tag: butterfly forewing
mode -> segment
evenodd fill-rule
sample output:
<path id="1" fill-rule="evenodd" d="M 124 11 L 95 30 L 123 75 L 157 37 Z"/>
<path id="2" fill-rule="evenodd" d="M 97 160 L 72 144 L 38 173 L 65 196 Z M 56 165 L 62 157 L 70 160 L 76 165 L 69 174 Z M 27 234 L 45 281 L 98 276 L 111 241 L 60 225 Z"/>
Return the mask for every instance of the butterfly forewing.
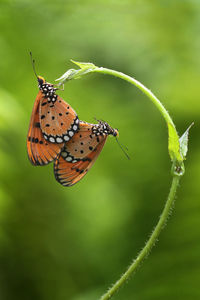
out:
<path id="1" fill-rule="evenodd" d="M 39 108 L 40 102 L 42 98 L 43 97 L 41 92 L 39 91 L 35 101 L 32 113 L 28 132 L 27 141 L 27 146 L 28 156 L 30 160 L 33 165 L 45 165 L 47 164 L 56 158 L 56 157 L 60 152 L 63 145 L 64 144 L 54 144 L 49 142 L 45 140 L 40 127 Z"/>
<path id="2" fill-rule="evenodd" d="M 92 124 L 86 123 L 81 121 L 80 126 L 80 130 L 74 136 L 71 141 L 69 141 L 66 145 L 66 150 L 75 158 L 80 158 L 78 159 L 84 158 L 88 155 L 94 150 L 95 150 L 99 143 L 104 140 L 107 136 L 105 135 L 100 135 L 96 136 L 92 131 L 94 124 Z"/>
<path id="3" fill-rule="evenodd" d="M 48 102 L 47 98 L 43 98 L 40 104 L 40 120 L 42 133 L 44 134 L 45 139 L 53 143 L 61 143 L 65 141 L 67 142 L 71 139 L 75 132 L 77 132 L 79 128 L 79 121 L 76 113 L 70 105 L 64 101 L 61 97 L 57 96 L 57 100 L 54 102 Z"/>
<path id="4" fill-rule="evenodd" d="M 56 94 L 56 89 L 53 84 L 47 83 L 43 77 L 37 76 L 39 88 L 39 91 L 37 96 L 35 102 L 31 117 L 27 140 L 27 144 L 28 156 L 33 165 L 44 165 L 52 161 L 59 154 L 64 143 L 70 140 L 74 134 L 78 131 L 79 127 L 79 120 L 75 112 L 72 107 Z"/>

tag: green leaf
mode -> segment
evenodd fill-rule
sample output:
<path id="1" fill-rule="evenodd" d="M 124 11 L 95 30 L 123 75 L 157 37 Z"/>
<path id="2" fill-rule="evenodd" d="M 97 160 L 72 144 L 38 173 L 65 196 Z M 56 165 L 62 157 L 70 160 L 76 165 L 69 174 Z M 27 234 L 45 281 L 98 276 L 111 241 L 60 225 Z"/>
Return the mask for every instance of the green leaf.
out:
<path id="1" fill-rule="evenodd" d="M 62 75 L 62 76 L 55 80 L 56 81 L 60 81 L 59 85 L 63 84 L 64 82 L 71 79 L 77 71 L 78 70 L 72 69 L 70 69 L 66 72 Z"/>
<path id="2" fill-rule="evenodd" d="M 180 138 L 179 140 L 180 146 L 180 152 L 183 158 L 186 159 L 186 155 L 188 150 L 188 142 L 189 132 L 190 128 L 195 124 L 193 122 L 187 129 L 184 133 Z"/>
<path id="3" fill-rule="evenodd" d="M 61 85 L 65 82 L 74 79 L 78 79 L 82 76 L 87 74 L 91 72 L 95 69 L 98 68 L 92 63 L 77 62 L 73 60 L 70 60 L 79 67 L 81 68 L 77 70 L 75 69 L 70 69 L 59 78 L 55 80 L 58 81 L 60 81 L 58 85 Z"/>
<path id="4" fill-rule="evenodd" d="M 71 63 L 72 62 L 78 66 L 82 69 L 94 69 L 97 67 L 92 63 L 78 62 L 71 59 Z"/>
<path id="5" fill-rule="evenodd" d="M 175 160 L 180 162 L 183 161 L 182 155 L 180 151 L 179 137 L 175 128 L 171 123 L 167 123 L 168 127 L 168 148 L 170 157 L 172 161 L 176 161 Z"/>

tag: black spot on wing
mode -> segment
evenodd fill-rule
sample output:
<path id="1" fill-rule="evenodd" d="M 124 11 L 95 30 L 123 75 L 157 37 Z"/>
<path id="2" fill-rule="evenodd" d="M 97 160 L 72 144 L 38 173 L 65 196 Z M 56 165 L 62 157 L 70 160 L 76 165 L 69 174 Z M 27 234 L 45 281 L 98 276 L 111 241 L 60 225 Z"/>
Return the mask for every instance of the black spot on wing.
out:
<path id="1" fill-rule="evenodd" d="M 37 121 L 34 125 L 35 128 L 40 128 L 40 123 L 38 122 Z"/>

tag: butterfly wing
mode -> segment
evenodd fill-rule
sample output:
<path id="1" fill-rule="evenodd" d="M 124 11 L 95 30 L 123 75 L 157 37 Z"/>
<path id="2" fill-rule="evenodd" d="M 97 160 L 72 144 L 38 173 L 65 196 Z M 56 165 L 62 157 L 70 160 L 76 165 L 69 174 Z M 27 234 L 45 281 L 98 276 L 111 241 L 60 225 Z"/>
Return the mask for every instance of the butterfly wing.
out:
<path id="1" fill-rule="evenodd" d="M 56 158 L 56 157 L 60 152 L 64 144 L 57 144 L 51 143 L 45 140 L 42 133 L 40 126 L 39 112 L 39 108 L 42 97 L 43 97 L 41 92 L 39 91 L 35 101 L 32 113 L 28 132 L 27 141 L 27 150 L 29 159 L 33 165 L 45 165 L 47 164 Z"/>
<path id="2" fill-rule="evenodd" d="M 54 172 L 56 180 L 60 183 L 65 186 L 72 186 L 83 178 L 94 163 L 99 155 L 106 141 L 107 135 L 96 136 L 95 134 L 92 134 L 92 128 L 93 124 L 91 124 L 80 122 L 80 128 L 79 132 L 75 134 L 73 138 L 67 143 L 62 151 L 54 162 Z"/>
<path id="3" fill-rule="evenodd" d="M 105 143 L 106 139 L 98 145 L 95 150 L 91 151 L 89 155 L 83 159 L 80 159 L 77 163 L 73 163 L 68 162 L 62 157 L 60 153 L 58 157 L 55 161 L 54 164 L 54 172 L 56 180 L 64 186 L 71 186 L 73 185 L 82 179 L 87 173 L 92 166 L 99 155 Z"/>
<path id="4" fill-rule="evenodd" d="M 60 97 L 56 95 L 56 102 L 49 102 L 47 98 L 43 96 L 43 98 L 40 104 L 40 119 L 41 129 L 45 139 L 53 143 L 61 143 L 69 141 L 75 133 L 79 128 L 79 120 L 76 113 L 71 106 L 67 103 Z"/>

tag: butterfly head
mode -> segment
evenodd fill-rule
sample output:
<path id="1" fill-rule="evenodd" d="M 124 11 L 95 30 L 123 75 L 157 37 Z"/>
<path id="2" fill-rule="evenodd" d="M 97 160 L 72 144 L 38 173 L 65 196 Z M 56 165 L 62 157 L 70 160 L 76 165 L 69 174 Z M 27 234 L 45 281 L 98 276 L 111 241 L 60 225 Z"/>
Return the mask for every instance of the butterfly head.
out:
<path id="1" fill-rule="evenodd" d="M 118 129 L 113 129 L 113 136 L 115 137 L 119 137 L 119 133 Z"/>
<path id="2" fill-rule="evenodd" d="M 39 88 L 47 81 L 41 76 L 37 76 L 37 77 Z"/>
<path id="3" fill-rule="evenodd" d="M 111 126 L 107 124 L 107 128 L 108 134 L 113 135 L 115 137 L 119 137 L 119 133 L 118 129 L 115 129 L 111 127 Z"/>

